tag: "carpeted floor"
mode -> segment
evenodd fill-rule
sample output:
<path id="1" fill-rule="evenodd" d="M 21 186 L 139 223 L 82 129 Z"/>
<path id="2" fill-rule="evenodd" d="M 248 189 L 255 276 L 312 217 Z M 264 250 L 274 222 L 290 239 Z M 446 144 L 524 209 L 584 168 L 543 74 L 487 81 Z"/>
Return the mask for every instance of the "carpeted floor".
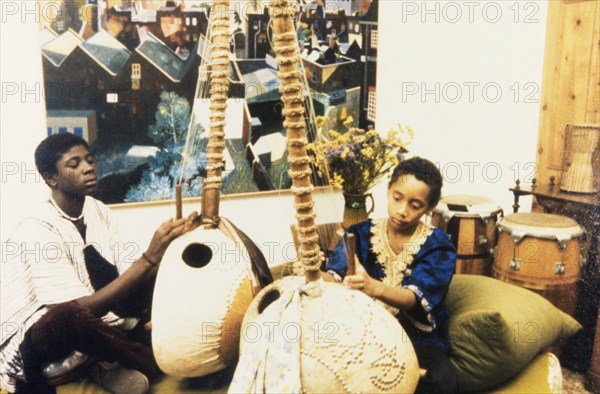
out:
<path id="1" fill-rule="evenodd" d="M 563 388 L 565 394 L 594 394 L 590 391 L 586 390 L 585 385 L 585 375 L 583 374 L 574 372 L 568 369 L 563 367 L 562 369 L 563 379 Z"/>

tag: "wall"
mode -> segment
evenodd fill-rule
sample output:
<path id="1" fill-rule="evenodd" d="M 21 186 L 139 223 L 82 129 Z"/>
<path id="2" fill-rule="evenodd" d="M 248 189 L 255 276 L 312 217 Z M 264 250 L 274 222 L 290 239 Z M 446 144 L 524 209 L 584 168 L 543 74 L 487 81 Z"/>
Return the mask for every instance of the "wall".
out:
<path id="1" fill-rule="evenodd" d="M 293 198 L 289 191 L 277 191 L 253 195 L 244 195 L 224 196 L 220 202 L 219 211 L 220 216 L 230 219 L 236 226 L 246 233 L 261 249 L 266 258 L 270 263 L 275 264 L 296 260 L 296 255 L 290 225 L 295 222 L 293 207 Z M 152 235 L 153 230 L 163 221 L 175 214 L 174 202 L 167 202 L 150 204 L 144 203 L 133 205 L 124 204 L 113 207 L 115 212 L 123 223 L 132 229 L 128 235 L 144 249 Z M 315 209 L 319 223 L 340 222 L 342 217 L 343 200 L 340 194 L 327 191 L 315 193 Z M 200 199 L 184 199 L 183 214 L 188 216 L 193 210 L 200 211 Z"/>
<path id="2" fill-rule="evenodd" d="M 377 101 L 377 128 L 383 132 L 399 122 L 411 126 L 415 131 L 415 142 L 409 147 L 410 153 L 428 158 L 439 164 L 446 180 L 444 194 L 473 194 L 491 197 L 508 213 L 512 212 L 512 194 L 508 190 L 517 178 L 531 182 L 534 172 L 539 113 L 547 3 L 535 1 L 448 2 L 440 1 L 384 1 L 380 2 L 379 58 Z M 526 209 L 531 201 L 523 197 L 521 205 Z"/>
<path id="3" fill-rule="evenodd" d="M 1 2 L 0 7 L 0 56 L 1 78 L 0 129 L 1 175 L 0 192 L 1 218 L 0 225 L 2 240 L 6 240 L 6 232 L 14 226 L 20 217 L 26 214 L 29 206 L 47 197 L 47 189 L 35 170 L 33 152 L 38 142 L 46 134 L 45 115 L 41 78 L 42 72 L 40 49 L 36 11 L 36 4 L 32 2 Z"/>
<path id="4" fill-rule="evenodd" d="M 406 2 L 382 0 L 381 5 L 380 42 L 378 70 L 378 129 L 385 130 L 399 122 L 411 125 L 417 133 L 411 152 L 439 162 L 447 179 L 445 193 L 470 193 L 491 196 L 508 212 L 513 198 L 507 190 L 513 183 L 517 167 L 520 179 L 531 173 L 527 165 L 535 161 L 535 146 L 538 124 L 539 102 L 528 103 L 525 98 L 537 86 L 538 92 L 527 100 L 539 99 L 546 13 L 544 2 L 502 2 L 476 3 L 470 23 L 467 5 L 474 3 Z M 44 110 L 39 96 L 25 92 L 41 83 L 41 65 L 35 15 L 26 13 L 27 2 L 8 3 L 17 8 L 11 9 L 2 1 L 2 131 L 1 135 L 2 155 L 2 240 L 30 205 L 46 197 L 45 185 L 33 175 L 32 152 L 45 133 Z M 289 226 L 294 221 L 291 198 L 284 192 L 252 198 L 226 198 L 221 203 L 221 215 L 229 218 L 253 238 L 273 263 L 293 259 Z M 115 213 L 123 222 L 131 239 L 145 247 L 155 228 L 175 211 L 170 204 L 115 207 Z M 319 222 L 341 220 L 342 200 L 336 195 L 337 207 L 318 211 Z M 375 189 L 377 199 L 375 216 L 385 215 L 385 184 Z M 447 20 L 454 18 L 446 4 L 455 4 L 462 8 L 462 20 L 452 23 Z M 432 94 L 410 93 L 412 88 L 434 89 L 439 82 L 439 100 Z M 423 13 L 424 6 L 439 7 L 439 16 Z M 200 205 L 188 201 L 183 209 L 186 214 Z M 497 23 L 487 22 L 495 18 L 496 6 L 501 8 L 502 16 Z M 454 104 L 455 92 L 456 85 L 462 89 L 462 96 Z M 497 99 L 493 89 L 499 86 L 502 92 L 497 102 L 487 102 Z M 468 100 L 469 86 L 474 88 L 473 100 Z M 524 23 L 527 16 L 537 20 L 533 23 Z M 475 171 L 468 177 L 469 167 Z M 484 6 L 487 13 L 482 17 Z"/>

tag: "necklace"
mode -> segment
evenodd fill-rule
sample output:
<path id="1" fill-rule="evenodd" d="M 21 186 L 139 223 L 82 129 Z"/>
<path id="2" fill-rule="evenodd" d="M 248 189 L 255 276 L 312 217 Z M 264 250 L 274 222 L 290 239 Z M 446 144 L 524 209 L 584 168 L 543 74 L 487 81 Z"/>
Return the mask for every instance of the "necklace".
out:
<path id="1" fill-rule="evenodd" d="M 381 219 L 374 222 L 370 230 L 371 236 L 372 251 L 376 254 L 377 260 L 383 267 L 385 274 L 382 282 L 391 287 L 395 287 L 402 286 L 402 282 L 405 276 L 410 276 L 412 273 L 412 265 L 414 257 L 433 230 L 433 228 L 423 222 L 420 222 L 408 241 L 403 244 L 411 247 L 403 247 L 399 254 L 392 249 L 387 233 L 388 219 Z M 395 316 L 399 310 L 380 301 L 376 301 Z"/>
<path id="2" fill-rule="evenodd" d="M 83 211 L 82 209 L 82 213 L 77 217 L 73 217 L 66 214 L 58 205 L 55 201 L 51 195 L 50 197 L 50 202 L 62 217 L 71 221 L 74 222 L 80 221 L 84 216 Z"/>

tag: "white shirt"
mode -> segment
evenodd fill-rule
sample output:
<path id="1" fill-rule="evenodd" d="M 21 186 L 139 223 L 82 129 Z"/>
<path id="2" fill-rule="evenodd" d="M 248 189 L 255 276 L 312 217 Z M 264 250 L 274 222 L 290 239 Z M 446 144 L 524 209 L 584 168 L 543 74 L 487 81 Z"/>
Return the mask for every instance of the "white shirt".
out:
<path id="1" fill-rule="evenodd" d="M 22 377 L 22 369 L 19 348 L 27 329 L 43 316 L 52 305 L 73 300 L 94 293 L 86 267 L 83 252 L 86 246 L 93 245 L 106 260 L 117 267 L 120 273 L 124 272 L 130 264 L 137 260 L 142 251 L 137 243 L 121 241 L 118 229 L 113 223 L 109 209 L 101 202 L 91 197 L 86 197 L 83 209 L 86 237 L 85 242 L 73 223 L 61 215 L 50 202 L 43 204 L 37 212 L 28 216 L 17 227 L 9 239 L 3 243 L 2 261 L 0 275 L 2 279 L 0 290 L 1 295 L 0 366 L 0 383 L 10 391 L 14 391 L 14 380 L 17 376 Z M 112 325 L 121 325 L 126 321 L 110 312 L 103 316 L 104 321 Z"/>

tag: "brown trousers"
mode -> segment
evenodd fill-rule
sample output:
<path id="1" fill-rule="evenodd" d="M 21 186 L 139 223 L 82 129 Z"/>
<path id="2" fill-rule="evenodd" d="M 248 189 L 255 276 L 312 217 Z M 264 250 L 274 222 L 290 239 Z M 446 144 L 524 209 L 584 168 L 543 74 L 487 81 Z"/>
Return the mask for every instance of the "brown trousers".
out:
<path id="1" fill-rule="evenodd" d="M 101 361 L 116 362 L 125 367 L 136 369 L 151 377 L 157 375 L 159 371 L 150 346 L 132 339 L 123 331 L 107 324 L 91 313 L 90 309 L 81 307 L 77 302 L 73 301 L 56 305 L 31 327 L 26 333 L 20 349 L 26 381 L 17 381 L 17 393 L 33 393 L 37 394 L 48 393 L 55 393 L 55 388 L 50 386 L 42 372 L 43 367 L 49 363 L 61 360 L 75 350 Z"/>

